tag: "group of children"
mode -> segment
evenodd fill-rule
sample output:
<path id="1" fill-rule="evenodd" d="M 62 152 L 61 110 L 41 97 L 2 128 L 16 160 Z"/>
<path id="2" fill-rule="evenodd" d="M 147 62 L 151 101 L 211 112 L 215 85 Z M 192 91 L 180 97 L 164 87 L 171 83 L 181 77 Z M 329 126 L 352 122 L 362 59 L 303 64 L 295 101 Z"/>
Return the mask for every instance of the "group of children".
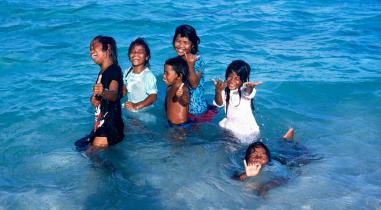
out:
<path id="1" fill-rule="evenodd" d="M 177 55 L 165 61 L 163 79 L 167 87 L 165 99 L 165 110 L 169 125 L 173 127 L 182 127 L 194 122 L 210 121 L 217 114 L 216 107 L 223 107 L 227 116 L 218 123 L 222 127 L 231 131 L 239 138 L 245 138 L 249 136 L 254 140 L 259 136 L 259 127 L 253 115 L 252 100 L 256 93 L 256 86 L 262 82 L 249 82 L 251 68 L 245 61 L 235 60 L 228 65 L 225 75 L 225 81 L 215 80 L 215 97 L 212 106 L 207 103 L 204 94 L 204 63 L 198 49 L 200 41 L 195 29 L 189 25 L 181 25 L 176 28 L 172 43 Z M 130 44 L 128 54 L 131 65 L 123 74 L 118 62 L 116 41 L 111 37 L 105 36 L 97 36 L 90 42 L 90 55 L 93 61 L 101 67 L 90 99 L 91 103 L 95 108 L 95 119 L 94 128 L 89 135 L 77 141 L 76 146 L 83 149 L 85 145 L 90 145 L 94 148 L 102 148 L 118 143 L 123 140 L 124 136 L 123 130 L 124 126 L 121 114 L 121 98 L 127 95 L 127 101 L 123 104 L 123 108 L 133 111 L 141 110 L 155 103 L 158 91 L 154 74 L 150 70 L 150 49 L 147 44 L 142 38 L 138 38 Z M 264 165 L 270 161 L 270 154 L 266 146 L 262 143 L 255 142 L 248 147 L 244 162 L 245 172 L 238 176 L 241 181 L 250 176 L 256 176 Z M 285 138 L 290 140 L 294 132 L 290 130 Z"/>

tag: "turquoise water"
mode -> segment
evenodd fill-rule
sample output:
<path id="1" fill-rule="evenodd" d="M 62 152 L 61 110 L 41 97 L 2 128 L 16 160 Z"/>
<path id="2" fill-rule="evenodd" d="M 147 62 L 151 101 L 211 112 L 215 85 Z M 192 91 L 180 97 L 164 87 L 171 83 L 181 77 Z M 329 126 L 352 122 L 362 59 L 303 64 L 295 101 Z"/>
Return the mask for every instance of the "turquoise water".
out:
<path id="1" fill-rule="evenodd" d="M 0 94 L 0 209 L 381 209 L 381 154 L 380 132 L 381 116 L 381 1 L 375 1 L 211 1 L 183 2 L 161 1 L 130 2 L 118 1 L 31 1 L 0 1 Z M 175 55 L 171 43 L 175 27 L 184 23 L 192 24 L 201 36 L 200 51 L 207 63 L 206 78 L 207 97 L 211 103 L 214 91 L 211 79 L 223 76 L 227 65 L 234 59 L 245 59 L 252 67 L 251 81 L 264 81 L 258 88 L 255 104 L 255 115 L 260 126 L 265 143 L 273 150 L 277 138 L 291 126 L 296 129 L 296 141 L 323 158 L 301 167 L 286 169 L 293 176 L 287 184 L 270 191 L 265 198 L 259 197 L 247 185 L 251 182 L 240 183 L 229 178 L 235 171 L 242 170 L 241 162 L 246 146 L 223 132 L 216 123 L 224 117 L 221 111 L 211 123 L 202 124 L 191 133 L 181 134 L 167 128 L 163 107 L 164 85 L 161 78 L 164 60 Z M 140 35 L 150 43 L 152 57 L 152 70 L 159 80 L 159 98 L 154 108 L 140 115 L 123 112 L 126 128 L 124 141 L 91 159 L 74 150 L 73 142 L 84 135 L 92 128 L 93 116 L 88 99 L 99 68 L 91 62 L 88 51 L 90 39 L 99 34 L 114 36 L 119 48 L 119 61 L 123 69 L 128 67 L 127 51 L 130 42 Z"/>

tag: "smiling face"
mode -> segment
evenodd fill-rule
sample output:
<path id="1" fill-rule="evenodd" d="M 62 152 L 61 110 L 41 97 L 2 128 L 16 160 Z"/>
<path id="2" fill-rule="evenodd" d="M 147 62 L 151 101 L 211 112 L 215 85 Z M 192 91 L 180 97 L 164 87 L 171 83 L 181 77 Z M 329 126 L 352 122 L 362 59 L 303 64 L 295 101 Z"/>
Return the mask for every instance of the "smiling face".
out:
<path id="1" fill-rule="evenodd" d="M 242 84 L 242 82 L 240 78 L 237 74 L 237 73 L 233 71 L 233 72 L 228 75 L 227 80 L 227 87 L 231 90 L 235 90 L 239 88 Z"/>
<path id="2" fill-rule="evenodd" d="M 129 54 L 129 57 L 130 61 L 134 67 L 140 66 L 144 66 L 145 64 L 149 59 L 149 58 L 146 53 L 145 48 L 141 45 L 136 44 L 134 46 Z"/>
<path id="3" fill-rule="evenodd" d="M 106 59 L 109 57 L 108 52 L 109 51 L 103 51 L 102 48 L 102 44 L 97 40 L 93 40 L 90 45 L 90 55 L 95 64 L 101 65 L 104 61 Z"/>
<path id="4" fill-rule="evenodd" d="M 184 56 L 186 52 L 186 54 L 188 54 L 190 53 L 193 46 L 192 42 L 186 37 L 182 37 L 180 36 L 182 35 L 178 34 L 175 39 L 174 43 L 174 47 L 178 56 Z"/>
<path id="5" fill-rule="evenodd" d="M 252 153 L 249 155 L 249 159 L 248 164 L 256 164 L 265 165 L 269 162 L 269 158 L 267 154 L 265 149 L 262 147 L 255 147 L 257 148 L 253 148 Z"/>
<path id="6" fill-rule="evenodd" d="M 166 84 L 168 86 L 172 85 L 178 81 L 176 80 L 180 80 L 181 82 L 181 76 L 176 73 L 171 65 L 165 65 L 164 68 L 163 80 Z"/>

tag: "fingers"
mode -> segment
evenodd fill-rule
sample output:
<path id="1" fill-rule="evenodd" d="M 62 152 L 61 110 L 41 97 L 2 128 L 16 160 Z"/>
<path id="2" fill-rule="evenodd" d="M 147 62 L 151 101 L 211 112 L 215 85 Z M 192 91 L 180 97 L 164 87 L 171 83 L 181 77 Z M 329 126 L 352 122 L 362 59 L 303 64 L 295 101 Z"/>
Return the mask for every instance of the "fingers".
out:
<path id="1" fill-rule="evenodd" d="M 183 90 L 184 83 L 182 83 L 179 87 L 177 91 L 176 92 L 176 96 L 178 97 L 182 96 L 184 91 Z"/>
<path id="2" fill-rule="evenodd" d="M 246 82 L 242 84 L 244 85 L 243 86 L 249 87 L 253 87 L 263 84 L 263 82 Z"/>
<path id="3" fill-rule="evenodd" d="M 102 74 L 100 74 L 96 83 L 99 84 L 100 82 L 101 84 Z"/>
<path id="4" fill-rule="evenodd" d="M 93 95 L 101 94 L 103 91 L 103 86 L 100 82 L 99 84 L 95 84 L 93 87 Z"/>

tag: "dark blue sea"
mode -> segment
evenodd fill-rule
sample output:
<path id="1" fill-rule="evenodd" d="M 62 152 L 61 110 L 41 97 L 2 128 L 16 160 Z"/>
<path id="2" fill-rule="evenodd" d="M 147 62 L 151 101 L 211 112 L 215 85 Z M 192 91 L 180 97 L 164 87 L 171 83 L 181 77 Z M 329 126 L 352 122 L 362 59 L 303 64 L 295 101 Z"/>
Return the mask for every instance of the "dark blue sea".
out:
<path id="1" fill-rule="evenodd" d="M 306 209 L 381 209 L 381 1 L 375 0 L 341 1 L 337 0 L 327 1 L 266 0 L 260 1 L 128 1 L 116 0 L 104 1 L 84 0 L 80 1 L 64 0 L 0 0 L 0 209 Z M 199 124 L 189 133 L 179 133 L 167 127 L 164 109 L 165 86 L 162 80 L 164 60 L 175 56 L 172 40 L 175 29 L 179 24 L 189 24 L 195 27 L 201 39 L 199 50 L 206 64 L 205 74 L 207 99 L 210 104 L 214 96 L 213 78 L 223 78 L 227 65 L 236 58 L 247 61 L 252 66 L 251 81 L 262 81 L 263 85 L 257 87 L 254 113 L 261 130 L 261 140 L 276 152 L 280 136 L 292 126 L 296 132 L 295 141 L 314 155 L 315 159 L 308 164 L 298 166 L 283 166 L 282 170 L 288 178 L 288 183 L 271 190 L 264 197 L 258 196 L 254 188 L 255 181 L 240 182 L 230 178 L 235 172 L 243 170 L 242 161 L 247 144 L 241 142 L 219 127 L 218 123 L 224 116 L 223 110 L 209 123 Z M 92 129 L 94 114 L 88 98 L 100 68 L 89 57 L 89 44 L 93 37 L 100 34 L 115 37 L 118 46 L 119 62 L 123 70 L 129 67 L 127 53 L 130 42 L 139 36 L 145 38 L 151 49 L 151 69 L 157 78 L 159 87 L 158 100 L 151 110 L 141 113 L 122 112 L 126 127 L 124 141 L 91 157 L 75 150 L 74 141 L 86 135 Z"/>

